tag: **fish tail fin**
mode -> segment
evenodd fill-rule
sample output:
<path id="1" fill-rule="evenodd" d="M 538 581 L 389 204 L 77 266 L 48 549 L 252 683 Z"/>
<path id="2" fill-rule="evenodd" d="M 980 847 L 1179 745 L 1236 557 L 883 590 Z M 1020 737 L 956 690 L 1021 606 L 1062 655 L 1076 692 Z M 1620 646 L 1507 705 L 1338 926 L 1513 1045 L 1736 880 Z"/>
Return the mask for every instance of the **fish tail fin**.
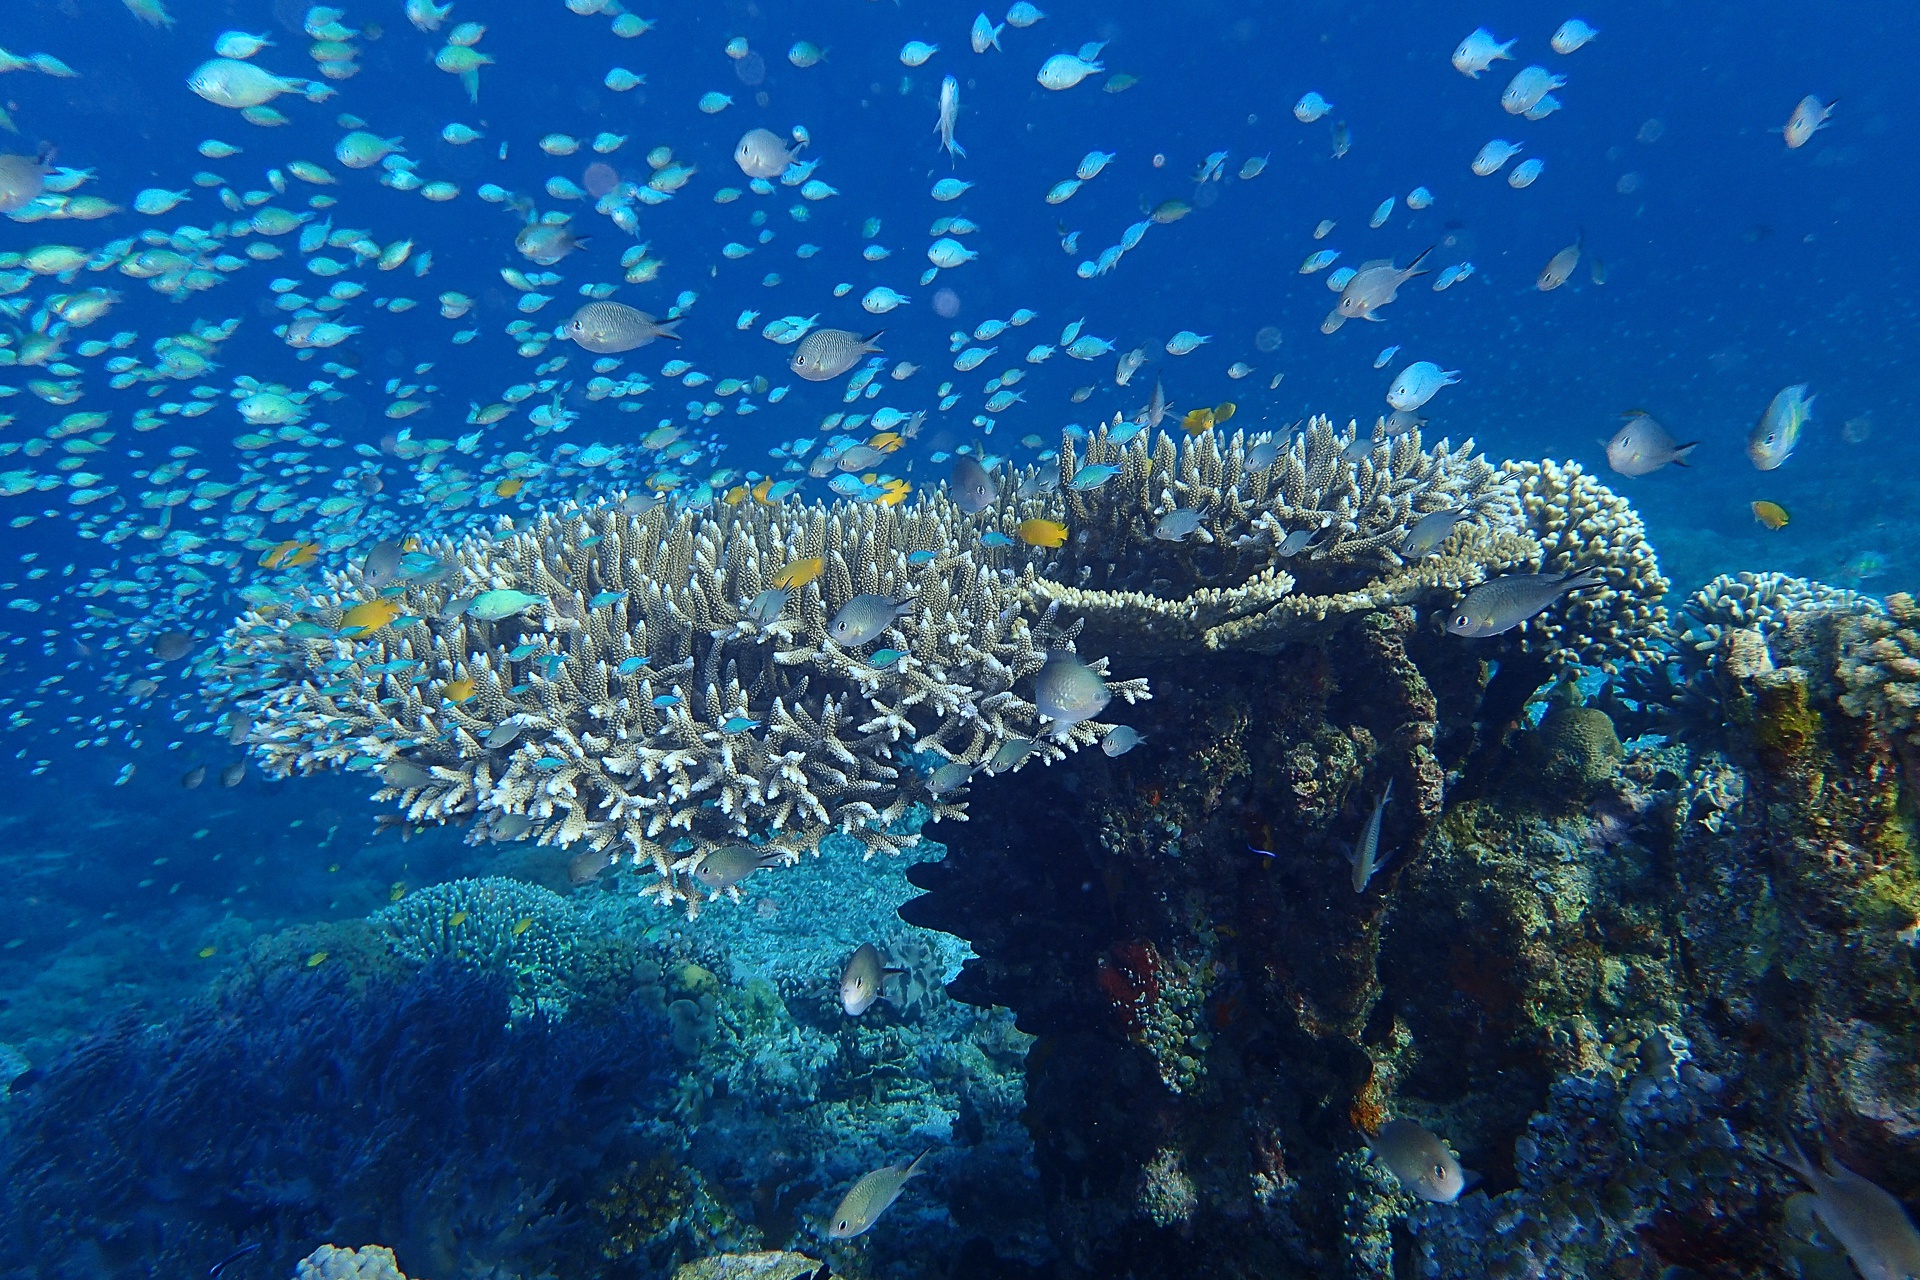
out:
<path id="1" fill-rule="evenodd" d="M 956 140 L 947 140 L 946 147 L 950 156 L 950 161 L 959 158 L 964 158 L 967 154 L 965 148 Z"/>
<path id="2" fill-rule="evenodd" d="M 1822 1185 L 1822 1177 L 1819 1171 L 1811 1162 L 1795 1137 L 1789 1132 L 1782 1136 L 1788 1153 L 1784 1156 L 1769 1153 L 1767 1158 L 1796 1174 L 1811 1188 L 1818 1191 Z"/>
<path id="3" fill-rule="evenodd" d="M 1422 264 L 1438 245 L 1428 245 L 1409 265 L 1407 270 L 1411 274 L 1424 274 L 1428 272 L 1419 269 Z"/>
<path id="4" fill-rule="evenodd" d="M 677 330 L 684 317 L 680 317 L 664 322 L 656 322 L 654 326 L 656 337 L 663 337 L 678 341 L 683 340 Z"/>
<path id="5" fill-rule="evenodd" d="M 906 1172 L 907 1177 L 914 1176 L 918 1171 L 920 1165 L 930 1153 L 934 1149 L 930 1147 L 923 1150 L 908 1166 Z"/>
<path id="6" fill-rule="evenodd" d="M 1569 571 L 1562 579 L 1562 590 L 1569 591 L 1586 587 L 1605 585 L 1605 569 L 1598 565 Z"/>
<path id="7" fill-rule="evenodd" d="M 462 72 L 459 78 L 469 94 L 470 103 L 477 106 L 478 101 L 479 81 L 478 71 L 476 69 Z"/>
<path id="8" fill-rule="evenodd" d="M 869 352 L 880 352 L 881 350 L 876 344 L 886 331 L 882 329 L 862 338 L 862 344 Z"/>
<path id="9" fill-rule="evenodd" d="M 1688 466 L 1687 455 L 1699 445 L 1700 441 L 1696 441 L 1677 446 L 1673 451 L 1672 464 L 1680 466 Z"/>

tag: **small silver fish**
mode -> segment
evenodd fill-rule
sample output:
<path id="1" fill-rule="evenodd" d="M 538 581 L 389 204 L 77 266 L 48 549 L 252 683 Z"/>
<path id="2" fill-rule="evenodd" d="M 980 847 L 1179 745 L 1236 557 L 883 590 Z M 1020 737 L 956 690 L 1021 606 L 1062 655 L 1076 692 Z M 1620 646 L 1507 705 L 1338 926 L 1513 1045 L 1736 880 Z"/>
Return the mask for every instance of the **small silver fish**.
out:
<path id="1" fill-rule="evenodd" d="M 1447 624 L 1446 629 L 1451 633 L 1471 638 L 1483 638 L 1502 634 L 1537 614 L 1555 602 L 1562 594 L 1578 588 L 1603 584 L 1604 573 L 1597 568 L 1563 574 L 1523 574 L 1507 575 L 1482 584 L 1470 591 Z"/>
<path id="2" fill-rule="evenodd" d="M 1411 528 L 1399 548 L 1399 554 L 1410 561 L 1424 558 L 1449 537 L 1457 524 L 1469 518 L 1469 513 L 1465 511 L 1443 510 L 1427 514 Z"/>
<path id="3" fill-rule="evenodd" d="M 392 540 L 378 541 L 369 551 L 362 562 L 362 577 L 367 585 L 377 590 L 393 580 L 398 574 L 404 552 L 400 542 Z"/>
<path id="4" fill-rule="evenodd" d="M 1304 528 L 1289 532 L 1274 554 L 1283 558 L 1291 558 L 1306 548 L 1319 531 L 1318 529 Z"/>
<path id="5" fill-rule="evenodd" d="M 828 626 L 829 635 L 838 644 L 849 648 L 865 645 L 885 632 L 895 619 L 913 613 L 914 603 L 911 599 L 896 600 L 877 594 L 862 594 L 854 597 L 837 611 Z"/>
<path id="6" fill-rule="evenodd" d="M 397 757 L 387 761 L 380 769 L 380 776 L 385 785 L 400 790 L 417 789 L 429 785 L 433 780 L 432 774 L 426 769 L 406 759 Z"/>
<path id="7" fill-rule="evenodd" d="M 821 328 L 811 331 L 801 340 L 790 360 L 790 368 L 798 376 L 809 381 L 826 381 L 838 377 L 852 369 L 864 356 L 882 350 L 875 344 L 885 331 L 878 331 L 864 337 L 851 331 Z"/>
<path id="8" fill-rule="evenodd" d="M 1396 300 L 1398 288 L 1408 280 L 1422 273 L 1421 265 L 1434 249 L 1432 245 L 1418 255 L 1406 268 L 1397 268 L 1390 259 L 1369 261 L 1362 264 L 1343 289 L 1334 311 L 1343 319 L 1362 318 L 1376 321 L 1382 318 L 1375 314 L 1378 310 Z"/>
<path id="9" fill-rule="evenodd" d="M 1387 861 L 1379 857 L 1379 841 L 1384 811 L 1391 797 L 1392 783 L 1391 777 L 1352 851 L 1351 859 L 1353 888 L 1356 893 L 1364 892 L 1369 882 Z"/>
<path id="10" fill-rule="evenodd" d="M 1110 730 L 1101 740 L 1102 751 L 1110 758 L 1116 758 L 1125 754 L 1143 741 L 1147 737 L 1130 726 L 1121 725 Z"/>
<path id="11" fill-rule="evenodd" d="M 710 890 L 720 891 L 733 887 L 757 870 L 779 864 L 779 855 L 753 845 L 739 844 L 708 850 L 692 873 L 695 880 Z"/>
<path id="12" fill-rule="evenodd" d="M 661 323 L 650 314 L 622 304 L 608 301 L 589 302 L 576 311 L 563 330 L 564 336 L 588 351 L 597 354 L 615 354 L 637 349 L 661 337 L 679 340 L 677 319 Z"/>
<path id="13" fill-rule="evenodd" d="M 990 759 L 987 766 L 989 772 L 996 774 L 1013 769 L 1031 753 L 1036 745 L 1032 739 L 1010 738 L 1003 742 Z"/>
<path id="14" fill-rule="evenodd" d="M 1540 291 L 1550 291 L 1561 286 L 1570 278 L 1580 259 L 1584 241 L 1583 231 L 1577 234 L 1576 242 L 1555 253 L 1540 273 L 1536 285 Z"/>
<path id="15" fill-rule="evenodd" d="M 950 761 L 933 770 L 927 778 L 928 791 L 936 797 L 941 797 L 963 786 L 967 783 L 978 766 L 962 761 Z"/>
<path id="16" fill-rule="evenodd" d="M 1275 439 L 1270 437 L 1252 445 L 1247 451 L 1245 465 L 1249 473 L 1263 471 L 1272 466 L 1277 459 L 1280 443 Z"/>
<path id="17" fill-rule="evenodd" d="M 974 457 L 963 454 L 955 456 L 950 482 L 954 500 L 967 515 L 977 514 L 991 506 L 997 497 L 997 490 L 989 473 Z"/>
<path id="18" fill-rule="evenodd" d="M 1153 391 L 1147 403 L 1135 417 L 1134 421 L 1151 430 L 1160 427 L 1171 410 L 1165 395 L 1161 379 L 1156 378 Z"/>
<path id="19" fill-rule="evenodd" d="M 519 738 L 524 724 L 517 718 L 513 718 L 499 724 L 489 731 L 485 739 L 485 745 L 490 749 L 503 749 L 512 745 Z"/>
<path id="20" fill-rule="evenodd" d="M 1156 539 L 1168 541 L 1183 541 L 1197 530 L 1204 515 L 1202 510 L 1183 508 L 1175 508 L 1160 517 L 1153 530 L 1153 535 Z"/>
<path id="21" fill-rule="evenodd" d="M 1623 414 L 1624 423 L 1605 444 L 1609 467 L 1616 473 L 1631 477 L 1646 475 L 1670 465 L 1687 466 L 1687 456 L 1699 443 L 1678 444 L 1665 427 L 1645 411 L 1636 409 Z"/>
<path id="22" fill-rule="evenodd" d="M 237 786 L 244 779 L 247 769 L 246 761 L 240 760 L 229 764 L 222 769 L 220 775 L 221 784 L 225 787 L 230 788 Z"/>
<path id="23" fill-rule="evenodd" d="M 869 1173 L 860 1178 L 848 1192 L 834 1212 L 827 1234 L 832 1239 L 847 1239 L 864 1233 L 898 1197 L 907 1182 L 917 1171 L 928 1152 L 924 1152 L 910 1163 L 891 1165 Z"/>
<path id="24" fill-rule="evenodd" d="M 877 949 L 869 942 L 860 946 L 845 963 L 840 979 L 839 992 L 843 1009 L 850 1016 L 859 1017 L 883 996 L 885 979 L 905 973 L 903 968 L 885 966 Z M 878 1217 L 879 1208 L 873 1214 Z"/>
<path id="25" fill-rule="evenodd" d="M 1420 1199 L 1434 1203 L 1452 1203 L 1466 1188 L 1467 1178 L 1457 1159 L 1440 1138 L 1413 1121 L 1397 1118 L 1385 1123 L 1369 1144 L 1373 1153 L 1395 1176 L 1406 1190 Z"/>
<path id="26" fill-rule="evenodd" d="M 1110 701 L 1111 694 L 1101 676 L 1068 651 L 1054 650 L 1049 652 L 1044 666 L 1036 678 L 1035 703 L 1040 715 L 1051 722 L 1050 731 L 1056 738 L 1063 738 L 1074 725 L 1098 715 Z"/>
<path id="27" fill-rule="evenodd" d="M 792 594 L 788 589 L 775 587 L 765 590 L 755 596 L 742 611 L 742 619 L 757 627 L 763 628 L 780 618 Z"/>

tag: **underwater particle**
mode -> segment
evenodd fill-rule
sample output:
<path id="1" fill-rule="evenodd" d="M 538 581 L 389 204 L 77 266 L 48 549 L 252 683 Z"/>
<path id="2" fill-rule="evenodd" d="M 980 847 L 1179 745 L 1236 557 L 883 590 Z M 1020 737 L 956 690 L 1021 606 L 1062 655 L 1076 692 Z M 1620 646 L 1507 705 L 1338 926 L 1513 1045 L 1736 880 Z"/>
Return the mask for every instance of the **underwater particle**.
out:
<path id="1" fill-rule="evenodd" d="M 1770 530 L 1778 530 L 1785 527 L 1790 521 L 1789 515 L 1785 508 L 1779 504 L 1765 500 L 1756 500 L 1750 504 L 1756 521 Z"/>
<path id="2" fill-rule="evenodd" d="M 928 1152 L 923 1152 L 911 1162 L 887 1166 L 864 1175 L 848 1191 L 834 1212 L 827 1234 L 832 1239 L 847 1239 L 860 1235 L 870 1228 L 901 1193 L 907 1182 L 917 1171 Z"/>
<path id="3" fill-rule="evenodd" d="M 859 1017 L 882 998 L 886 978 L 905 974 L 905 969 L 886 966 L 878 950 L 870 943 L 863 943 L 845 962 L 839 980 L 839 997 L 844 1011 L 848 1016 Z M 843 1200 L 842 1209 L 847 1207 Z"/>

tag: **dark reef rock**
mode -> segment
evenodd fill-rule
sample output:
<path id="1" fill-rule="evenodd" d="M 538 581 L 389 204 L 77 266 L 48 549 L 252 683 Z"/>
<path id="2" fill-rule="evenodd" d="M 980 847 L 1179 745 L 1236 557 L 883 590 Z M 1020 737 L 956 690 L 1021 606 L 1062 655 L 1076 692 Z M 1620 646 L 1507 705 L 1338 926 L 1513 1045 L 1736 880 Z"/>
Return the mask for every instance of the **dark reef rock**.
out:
<path id="1" fill-rule="evenodd" d="M 1779 1227 L 1792 1183 L 1765 1157 L 1784 1129 L 1822 1125 L 1842 1160 L 1901 1195 L 1920 1189 L 1920 883 L 1896 748 L 1837 707 L 1830 620 L 1784 628 L 1771 655 L 1755 633 L 1729 638 L 1709 680 L 1721 707 L 1716 751 L 1697 741 L 1623 749 L 1611 718 L 1562 687 L 1535 728 L 1528 705 L 1553 673 L 1499 640 L 1467 647 L 1398 610 L 1353 620 L 1328 642 L 1261 657 L 1228 654 L 1147 668 L 1156 699 L 1131 718 L 1150 740 L 1118 760 L 1093 757 L 977 793 L 945 861 L 915 867 L 912 879 L 930 891 L 901 914 L 968 938 L 977 954 L 950 990 L 962 1000 L 1009 1005 L 1039 1041 L 1029 1056 L 1027 1116 L 1064 1274 L 1089 1277 L 1536 1274 L 1655 1276 L 1668 1265 L 1710 1276 L 1789 1274 L 1787 1257 L 1831 1246 Z M 1438 1131 L 1486 1181 L 1456 1204 L 1419 1207 L 1365 1157 L 1365 1136 L 1396 1114 Z M 1346 853 L 1391 778 L 1380 851 L 1399 854 L 1362 894 L 1353 891 Z"/>

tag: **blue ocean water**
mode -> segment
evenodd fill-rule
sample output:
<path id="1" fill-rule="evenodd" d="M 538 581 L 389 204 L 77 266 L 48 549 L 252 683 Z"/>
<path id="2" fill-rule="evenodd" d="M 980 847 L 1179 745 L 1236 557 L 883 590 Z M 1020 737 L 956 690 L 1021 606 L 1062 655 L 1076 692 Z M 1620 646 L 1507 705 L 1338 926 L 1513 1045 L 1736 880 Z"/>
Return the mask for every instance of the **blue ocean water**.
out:
<path id="1" fill-rule="evenodd" d="M 683 422 L 700 456 L 677 469 L 683 497 L 724 468 L 705 501 L 783 470 L 769 449 L 834 434 L 823 416 L 890 406 L 926 421 L 874 470 L 931 490 L 962 447 L 1027 464 L 1057 449 L 1061 431 L 1134 415 L 1157 377 L 1178 411 L 1232 401 L 1237 426 L 1278 430 L 1313 413 L 1371 422 L 1397 369 L 1421 359 L 1461 374 L 1427 409 L 1427 438 L 1474 439 L 1489 458 L 1577 458 L 1633 501 L 1680 595 L 1719 573 L 1774 569 L 1880 594 L 1912 582 L 1920 555 L 1906 423 L 1920 402 L 1912 358 L 1916 110 L 1903 73 L 1920 21 L 1909 7 L 1614 5 L 1580 11 L 1600 35 L 1568 56 L 1547 47 L 1565 13 L 1522 4 L 1057 5 L 978 55 L 968 47 L 972 7 L 870 0 L 662 6 L 642 35 L 615 34 L 615 3 L 459 0 L 439 30 L 418 30 L 396 0 L 343 8 L 356 73 L 328 81 L 311 55 L 312 7 L 292 0 L 169 0 L 160 26 L 116 0 L 10 0 L 0 15 L 0 49 L 58 57 L 72 76 L 24 64 L 0 76 L 1 151 L 50 154 L 117 209 L 98 220 L 16 218 L 0 226 L 9 279 L 36 246 L 73 245 L 96 261 L 62 280 L 23 274 L 5 301 L 16 344 L 60 326 L 48 299 L 97 285 L 122 295 L 107 318 L 65 338 L 74 371 L 0 367 L 3 472 L 29 473 L 1 499 L 1 826 L 11 891 L 0 919 L 0 1038 L 38 1065 L 119 1009 L 173 1010 L 279 931 L 355 919 L 440 880 L 506 871 L 565 887 L 561 867 L 477 852 L 446 830 L 373 834 L 364 778 L 219 779 L 243 759 L 183 669 L 151 663 L 151 636 L 181 627 L 205 653 L 255 582 L 284 583 L 259 562 L 280 540 L 321 536 L 307 516 L 222 544 L 225 494 L 200 513 L 152 497 L 189 481 L 151 479 L 172 448 L 223 483 L 269 456 L 262 492 L 303 466 L 317 497 L 350 467 L 381 467 L 386 486 L 335 530 L 321 567 L 361 556 L 374 537 L 460 533 L 585 492 L 639 488 L 664 465 L 636 444 L 655 424 Z M 275 276 L 317 299 L 330 282 L 301 269 L 294 238 L 221 233 L 264 205 L 305 212 L 413 252 L 390 273 L 360 260 L 342 278 L 366 287 L 334 317 L 362 330 L 336 349 L 301 354 L 276 337 Z M 681 336 L 623 357 L 652 387 L 629 399 L 590 395 L 591 356 L 560 340 L 523 355 L 511 321 L 552 333 L 595 281 L 656 316 L 682 310 Z M 763 324 L 818 314 L 820 324 L 881 336 L 886 362 L 921 366 L 867 401 L 794 377 Z M 325 102 L 279 97 L 285 124 L 262 128 L 189 91 L 186 78 L 233 28 L 270 37 L 254 64 L 336 90 Z M 1377 258 L 1474 269 L 1444 293 L 1417 276 L 1376 323 L 1318 331 L 1334 295 L 1300 261 L 1325 247 L 1346 267 Z M 128 331 L 132 356 L 196 322 L 238 322 L 201 378 L 112 388 L 105 353 L 77 357 L 79 344 Z M 501 270 L 538 271 L 513 249 L 522 216 L 478 194 L 489 183 L 572 218 L 590 243 L 557 265 L 545 309 L 525 311 Z M 311 409 L 319 442 L 246 451 L 232 393 L 239 377 L 296 388 L 326 380 Z M 657 146 L 696 172 L 669 200 L 638 206 L 635 234 L 548 183 L 588 184 L 591 162 L 644 184 Z M 1633 479 L 1606 474 L 1603 443 L 1627 409 L 1647 409 L 1695 449 L 1688 465 Z M 752 194 L 732 154 L 751 127 L 810 139 L 798 156 L 835 195 Z M 1776 391 L 1798 382 L 1818 396 L 1812 423 L 1786 467 L 1758 472 L 1744 440 Z M 444 204 L 335 160 L 334 146 L 351 127 L 398 140 L 421 178 L 459 186 Z M 184 227 L 202 228 L 204 285 L 164 294 L 117 264 Z M 489 496 L 508 452 L 600 443 L 627 451 L 611 473 L 538 466 L 511 501 Z M 477 439 L 443 455 L 475 478 L 455 503 L 424 496 L 396 439 Z M 1500 109 L 1510 74 L 1535 61 L 1566 77 L 1560 111 L 1530 122 Z M 432 58 L 460 22 L 483 23 L 477 104 Z M 1546 167 L 1525 190 L 1467 167 L 1489 138 L 1513 139 Z M 977 372 L 952 372 L 953 336 L 1026 307 L 1038 318 L 978 344 L 999 349 Z M 1512 58 L 1469 80 L 1448 56 L 1476 25 L 1518 40 Z M 1191 205 L 1091 280 L 1075 269 L 1170 199 Z M 975 259 L 922 283 L 932 221 L 959 216 Z M 97 451 L 25 448 L 69 412 L 108 413 Z M 1044 58 L 1094 42 L 1102 70 L 1058 93 L 1035 82 Z M 1095 361 L 1022 359 L 1079 321 L 1115 348 Z M 1838 104 L 1829 126 L 1790 150 L 1778 131 L 1805 94 Z M 940 83 L 957 80 L 962 159 L 948 159 L 934 133 Z M 863 922 L 892 929 L 898 873 L 862 881 Z M 1116 158 L 1063 204 L 1042 198 L 1093 149 Z M 135 430 L 134 412 L 183 402 L 208 387 L 212 411 Z M 471 425 L 468 410 L 549 379 L 503 423 Z M 1584 257 L 1565 287 L 1534 287 L 1548 258 L 1577 239 Z M 748 387 L 727 398 L 660 372 L 668 359 Z M 641 242 L 664 266 L 650 283 L 622 284 L 622 253 Z M 1023 400 L 988 420 L 982 383 L 1008 368 Z M 192 196 L 160 217 L 129 210 L 146 187 Z M 574 416 L 561 431 L 536 431 L 524 411 L 550 402 Z M 1114 357 L 1139 347 L 1151 361 L 1129 386 L 1115 386 Z M 858 304 L 877 285 L 911 300 L 879 317 Z M 1292 108 L 1310 90 L 1334 107 L 1305 124 Z M 78 505 L 75 468 L 115 495 Z M 941 46 L 922 67 L 902 65 L 907 40 Z M 1192 355 L 1164 351 L 1181 329 L 1209 338 Z M 946 176 L 974 184 L 947 204 L 928 194 Z M 1762 499 L 1791 513 L 1777 531 L 1754 519 Z M 473 299 L 463 318 L 438 313 L 446 290 Z M 331 172 L 324 186 L 288 174 L 302 159 Z M 820 942 L 822 983 L 849 934 Z M 441 137 L 454 120 L 485 135 L 462 146 Z M 798 40 L 826 51 L 815 66 L 793 65 Z M 644 85 L 616 92 L 609 69 L 645 74 Z M 184 549 L 169 531 L 196 528 L 214 542 Z M 604 131 L 628 140 L 602 156 L 585 144 Z M 538 145 L 555 133 L 582 144 L 558 157 Z M 1219 179 L 1194 180 L 1213 152 L 1227 153 Z M 286 256 L 255 262 L 244 248 L 271 240 Z M 241 148 L 222 160 L 196 150 L 209 138 Z M 76 384 L 50 397 L 27 386 L 48 377 Z M 734 101 L 712 116 L 695 104 L 714 91 Z M 411 418 L 386 415 L 396 398 L 425 403 Z"/>

